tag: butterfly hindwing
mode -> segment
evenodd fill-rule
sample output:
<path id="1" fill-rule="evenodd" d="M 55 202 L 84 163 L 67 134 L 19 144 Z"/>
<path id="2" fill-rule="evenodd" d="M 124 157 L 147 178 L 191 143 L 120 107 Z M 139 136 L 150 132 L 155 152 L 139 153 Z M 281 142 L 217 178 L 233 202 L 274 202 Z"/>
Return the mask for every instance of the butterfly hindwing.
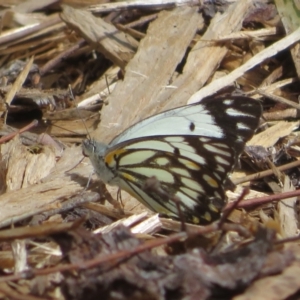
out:
<path id="1" fill-rule="evenodd" d="M 118 177 L 123 179 L 121 184 L 123 189 L 128 191 L 153 210 L 172 217 L 178 216 L 178 208 L 173 198 L 174 196 L 181 200 L 181 208 L 187 220 L 196 223 L 196 219 L 202 218 L 201 223 L 205 220 L 208 222 L 216 218 L 225 202 L 224 189 L 223 185 L 228 173 L 232 170 L 235 155 L 230 147 L 220 143 L 214 139 L 204 138 L 197 136 L 189 136 L 185 137 L 179 136 L 159 136 L 136 139 L 129 144 L 122 146 L 123 152 L 115 156 L 115 169 L 118 170 Z M 146 191 L 145 184 L 151 176 L 155 176 L 159 183 L 160 187 L 164 193 L 151 189 Z"/>

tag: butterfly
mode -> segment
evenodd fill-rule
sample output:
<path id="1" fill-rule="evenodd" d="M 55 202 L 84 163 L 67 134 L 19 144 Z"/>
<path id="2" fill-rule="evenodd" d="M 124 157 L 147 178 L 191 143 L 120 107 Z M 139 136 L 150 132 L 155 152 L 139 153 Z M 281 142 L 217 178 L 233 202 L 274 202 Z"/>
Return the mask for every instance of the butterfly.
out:
<path id="1" fill-rule="evenodd" d="M 126 191 L 152 210 L 166 216 L 177 219 L 182 215 L 187 222 L 199 224 L 207 224 L 219 218 L 222 210 L 227 201 L 224 188 L 229 173 L 233 170 L 246 143 L 252 136 L 259 123 L 262 110 L 260 103 L 248 97 L 236 96 L 225 97 L 207 98 L 197 103 L 172 109 L 147 118 L 130 127 L 112 140 L 108 145 L 94 140 L 87 139 L 82 142 L 83 154 L 89 158 L 98 176 L 107 184 L 117 186 Z M 164 193 L 153 190 L 144 189 L 146 183 L 153 175 L 158 181 L 161 189 Z M 181 213 L 179 214 L 178 204 L 174 200 L 174 196 L 178 199 Z"/>

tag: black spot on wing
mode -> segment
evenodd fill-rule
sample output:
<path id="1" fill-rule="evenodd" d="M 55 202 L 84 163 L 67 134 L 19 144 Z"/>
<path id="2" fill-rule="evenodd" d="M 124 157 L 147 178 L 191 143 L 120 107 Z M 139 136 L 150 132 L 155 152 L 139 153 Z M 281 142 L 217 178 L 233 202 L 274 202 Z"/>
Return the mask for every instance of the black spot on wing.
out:
<path id="1" fill-rule="evenodd" d="M 192 131 L 192 133 L 195 129 L 195 125 L 192 121 L 189 126 L 190 131 Z"/>

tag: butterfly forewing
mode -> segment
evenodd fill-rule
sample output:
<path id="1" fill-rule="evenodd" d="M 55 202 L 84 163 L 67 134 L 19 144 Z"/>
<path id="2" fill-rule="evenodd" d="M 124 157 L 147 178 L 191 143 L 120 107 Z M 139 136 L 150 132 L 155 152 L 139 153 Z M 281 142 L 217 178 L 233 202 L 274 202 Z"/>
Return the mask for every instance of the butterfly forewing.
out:
<path id="1" fill-rule="evenodd" d="M 207 98 L 198 103 L 177 108 L 167 111 L 161 113 L 145 119 L 137 123 L 130 127 L 111 141 L 110 146 L 114 146 L 122 142 L 148 136 L 194 135 L 219 138 L 223 138 L 225 134 L 231 132 L 236 137 L 241 135 L 246 139 L 253 134 L 253 128 L 256 128 L 258 123 L 258 117 L 261 113 L 261 107 L 259 103 L 251 98 L 243 97 L 222 97 L 218 98 Z M 242 129 L 243 123 L 246 127 L 245 130 Z"/>
<path id="2" fill-rule="evenodd" d="M 195 223 L 211 222 L 217 218 L 226 202 L 224 187 L 227 176 L 232 170 L 245 144 L 251 137 L 258 124 L 261 111 L 261 107 L 259 103 L 247 97 L 232 97 L 226 98 L 206 99 L 196 104 L 167 111 L 144 120 L 134 125 L 115 138 L 105 149 L 95 151 L 96 157 L 87 152 L 99 176 L 107 183 L 120 186 L 154 211 L 173 217 L 178 217 L 178 209 L 174 197 L 180 200 L 180 207 L 186 220 Z M 154 189 L 150 190 L 145 190 L 145 182 L 154 175 L 157 179 L 163 192 Z"/>

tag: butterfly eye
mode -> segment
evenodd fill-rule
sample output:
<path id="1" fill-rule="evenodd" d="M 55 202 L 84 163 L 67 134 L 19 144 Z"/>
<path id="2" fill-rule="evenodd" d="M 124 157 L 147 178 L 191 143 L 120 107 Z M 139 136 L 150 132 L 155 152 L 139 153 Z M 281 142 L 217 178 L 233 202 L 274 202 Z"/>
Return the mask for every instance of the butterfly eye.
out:
<path id="1" fill-rule="evenodd" d="M 87 139 L 82 142 L 82 152 L 83 156 L 88 157 L 90 157 L 91 154 L 94 153 L 95 147 L 95 143 L 91 140 L 90 140 Z"/>

